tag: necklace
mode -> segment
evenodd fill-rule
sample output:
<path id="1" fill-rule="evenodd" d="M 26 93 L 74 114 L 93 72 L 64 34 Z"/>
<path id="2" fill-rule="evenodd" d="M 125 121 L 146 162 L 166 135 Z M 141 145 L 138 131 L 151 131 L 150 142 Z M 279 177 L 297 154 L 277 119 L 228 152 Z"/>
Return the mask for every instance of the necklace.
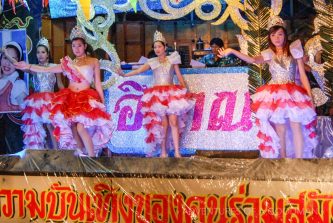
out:
<path id="1" fill-rule="evenodd" d="M 86 55 L 85 55 L 81 57 L 76 57 L 74 60 L 74 62 L 78 64 L 82 64 L 83 63 L 84 64 L 86 59 Z"/>
<path id="2" fill-rule="evenodd" d="M 168 59 L 169 58 L 165 57 L 162 59 L 158 58 L 159 63 L 164 66 L 167 65 L 168 61 Z"/>
<path id="3" fill-rule="evenodd" d="M 49 63 L 47 62 L 43 64 L 39 63 L 38 65 L 46 67 L 48 67 Z"/>

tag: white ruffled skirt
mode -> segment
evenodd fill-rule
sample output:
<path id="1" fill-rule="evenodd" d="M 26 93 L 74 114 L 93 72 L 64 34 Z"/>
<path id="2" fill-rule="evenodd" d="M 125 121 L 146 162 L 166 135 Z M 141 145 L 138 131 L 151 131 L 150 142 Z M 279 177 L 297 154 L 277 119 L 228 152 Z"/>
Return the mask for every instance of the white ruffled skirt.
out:
<path id="1" fill-rule="evenodd" d="M 182 87 L 178 85 L 169 85 L 167 86 L 155 86 L 146 90 L 145 90 L 144 94 L 141 99 L 142 103 L 143 125 L 147 132 L 147 136 L 145 140 L 150 150 L 148 153 L 152 153 L 156 148 L 157 145 L 162 143 L 165 136 L 162 124 L 162 117 L 173 114 L 178 116 L 178 121 L 179 131 L 180 135 L 185 129 L 186 113 L 194 107 L 194 100 L 192 100 L 187 92 L 186 88 Z"/>
<path id="2" fill-rule="evenodd" d="M 41 92 L 39 93 L 35 93 L 27 97 L 24 102 L 26 106 L 22 112 L 23 114 L 22 118 L 23 124 L 21 128 L 24 133 L 23 137 L 24 147 L 26 149 L 41 149 L 45 148 L 46 131 L 45 130 L 43 124 L 51 124 L 50 115 L 51 106 L 51 102 L 54 96 L 54 92 Z"/>
<path id="3" fill-rule="evenodd" d="M 100 101 L 98 93 L 92 89 L 83 90 L 79 92 L 74 92 L 66 88 L 56 93 L 52 101 L 51 119 L 54 126 L 55 127 L 54 134 L 59 143 L 59 149 L 77 149 L 77 146 L 73 136 L 71 126 L 76 123 L 81 123 L 87 129 L 90 136 L 91 136 L 95 151 L 105 147 L 112 137 L 113 128 L 110 114 L 107 113 L 104 105 Z"/>
<path id="4" fill-rule="evenodd" d="M 257 92 L 252 97 L 253 102 L 252 107 L 256 117 L 256 123 L 259 128 L 258 137 L 260 142 L 259 147 L 262 157 L 267 158 L 278 158 L 279 156 L 280 145 L 279 138 L 274 128 L 274 124 L 284 124 L 289 122 L 287 121 L 301 123 L 304 142 L 303 158 L 313 158 L 313 150 L 317 144 L 317 139 L 315 130 L 316 122 L 316 114 L 312 106 L 311 98 L 307 94 L 305 89 L 293 83 L 288 83 L 286 84 L 271 84 L 265 85 L 257 89 Z M 288 157 L 294 157 L 294 147 L 290 128 L 287 128 L 286 144 Z"/>

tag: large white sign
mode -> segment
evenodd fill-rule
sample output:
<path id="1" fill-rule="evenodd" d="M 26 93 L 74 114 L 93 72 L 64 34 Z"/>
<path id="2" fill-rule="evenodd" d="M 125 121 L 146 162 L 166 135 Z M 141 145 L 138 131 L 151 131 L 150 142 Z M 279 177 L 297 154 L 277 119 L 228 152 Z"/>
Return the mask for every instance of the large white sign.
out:
<path id="1" fill-rule="evenodd" d="M 182 151 L 199 149 L 210 150 L 252 150 L 257 148 L 257 142 L 256 137 L 257 131 L 251 118 L 250 99 L 248 89 L 248 75 L 245 73 L 201 73 L 199 74 L 185 74 L 184 77 L 188 86 L 189 91 L 194 94 L 196 101 L 195 107 L 188 115 L 186 131 L 182 134 L 181 143 Z M 146 146 L 145 141 L 146 133 L 142 125 L 141 103 L 140 100 L 144 90 L 152 84 L 152 75 L 139 75 L 133 77 L 121 79 L 109 89 L 108 96 L 108 109 L 112 116 L 115 127 L 115 131 L 111 141 L 112 147 L 112 151 L 122 153 L 137 153 L 142 154 L 146 153 Z"/>

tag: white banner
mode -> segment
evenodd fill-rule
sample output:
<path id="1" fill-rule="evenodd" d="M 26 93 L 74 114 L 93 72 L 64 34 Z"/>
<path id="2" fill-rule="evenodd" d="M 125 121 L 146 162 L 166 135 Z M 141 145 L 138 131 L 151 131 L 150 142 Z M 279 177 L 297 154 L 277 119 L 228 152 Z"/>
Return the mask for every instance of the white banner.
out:
<path id="1" fill-rule="evenodd" d="M 253 150 L 257 148 L 257 142 L 256 137 L 257 131 L 251 119 L 250 99 L 248 89 L 248 75 L 245 73 L 211 73 L 189 74 L 183 75 L 186 81 L 190 92 L 195 93 L 196 103 L 195 108 L 189 113 L 186 131 L 182 134 L 181 143 L 182 151 L 199 149 L 210 150 Z M 122 79 L 110 88 L 108 94 L 108 109 L 112 116 L 115 127 L 115 131 L 111 141 L 112 145 L 112 151 L 122 153 L 137 153 L 144 154 L 146 146 L 145 141 L 146 133 L 142 125 L 142 116 L 140 110 L 140 99 L 143 94 L 144 89 L 150 86 L 152 82 L 152 75 L 139 75 L 132 77 Z"/>

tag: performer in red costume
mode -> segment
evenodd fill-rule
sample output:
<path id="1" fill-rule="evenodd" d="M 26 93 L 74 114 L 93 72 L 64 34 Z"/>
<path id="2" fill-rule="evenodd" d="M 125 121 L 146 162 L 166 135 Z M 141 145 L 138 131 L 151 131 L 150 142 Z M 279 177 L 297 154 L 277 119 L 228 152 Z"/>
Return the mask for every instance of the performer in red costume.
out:
<path id="1" fill-rule="evenodd" d="M 269 35 L 269 48 L 263 51 L 260 56 L 252 57 L 241 53 L 233 49 L 219 50 L 220 58 L 232 54 L 249 63 L 268 63 L 272 78 L 269 83 L 257 89 L 257 93 L 252 96 L 253 102 L 253 109 L 256 115 L 259 131 L 258 136 L 260 143 L 259 147 L 262 157 L 269 158 L 285 157 L 308 158 L 313 157 L 313 151 L 317 143 L 315 129 L 316 114 L 313 106 L 310 86 L 304 69 L 303 56 L 303 49 L 299 40 L 289 44 L 287 38 L 287 34 L 284 22 L 280 17 L 274 16 L 270 21 L 268 25 Z M 298 71 L 300 75 L 301 86 L 295 84 L 295 75 Z"/>
<path id="2" fill-rule="evenodd" d="M 105 147 L 112 135 L 112 128 L 111 117 L 105 110 L 104 101 L 104 97 L 101 84 L 100 69 L 99 61 L 87 54 L 86 50 L 88 46 L 82 29 L 77 26 L 72 29 L 70 37 L 72 44 L 72 50 L 75 56 L 74 61 L 67 57 L 61 60 L 61 64 L 51 67 L 45 67 L 28 64 L 24 62 L 20 62 L 15 65 L 18 69 L 29 70 L 35 72 L 46 72 L 56 73 L 63 72 L 69 78 L 70 82 L 68 87 L 56 93 L 52 103 L 51 116 L 52 122 L 55 127 L 55 134 L 59 141 L 59 147 L 65 149 L 77 149 L 79 153 L 87 153 L 92 157 L 97 155 L 99 149 Z M 94 89 L 91 88 L 92 83 L 94 83 Z M 79 137 L 74 137 L 77 132 Z"/>
<path id="3" fill-rule="evenodd" d="M 61 74 L 48 73 L 38 72 L 30 72 L 33 76 L 33 82 L 35 93 L 28 96 L 25 100 L 25 108 L 23 111 L 23 115 L 22 120 L 25 122 L 21 129 L 25 132 L 24 136 L 24 140 L 25 148 L 30 149 L 40 149 L 47 148 L 46 138 L 46 134 L 45 127 L 49 132 L 52 143 L 52 148 L 57 150 L 58 146 L 55 138 L 53 135 L 53 127 L 51 123 L 50 117 L 51 101 L 54 96 L 54 89 L 56 82 L 60 90 L 64 88 L 63 84 L 61 80 Z M 42 37 L 37 44 L 37 57 L 39 66 L 49 67 L 56 66 L 55 64 L 49 63 L 50 55 L 50 49 L 49 44 L 47 39 Z"/>
<path id="4" fill-rule="evenodd" d="M 170 125 L 173 144 L 175 152 L 174 157 L 181 157 L 179 149 L 179 134 L 185 126 L 186 113 L 194 106 L 194 101 L 190 100 L 188 96 L 184 80 L 181 74 L 178 65 L 182 63 L 178 52 L 173 52 L 170 56 L 166 56 L 166 41 L 161 32 L 156 31 L 154 35 L 154 51 L 157 57 L 147 60 L 149 61 L 138 69 L 125 74 L 121 71 L 119 71 L 120 75 L 126 77 L 132 76 L 143 72 L 152 68 L 154 81 L 153 87 L 145 90 L 142 100 L 143 104 L 142 111 L 144 117 L 143 122 L 144 126 L 148 133 L 146 141 L 153 151 L 159 143 L 161 146 L 161 157 L 167 157 L 168 153 L 166 148 L 168 136 L 168 128 Z M 173 81 L 174 73 L 176 73 L 180 85 L 175 85 Z"/>

